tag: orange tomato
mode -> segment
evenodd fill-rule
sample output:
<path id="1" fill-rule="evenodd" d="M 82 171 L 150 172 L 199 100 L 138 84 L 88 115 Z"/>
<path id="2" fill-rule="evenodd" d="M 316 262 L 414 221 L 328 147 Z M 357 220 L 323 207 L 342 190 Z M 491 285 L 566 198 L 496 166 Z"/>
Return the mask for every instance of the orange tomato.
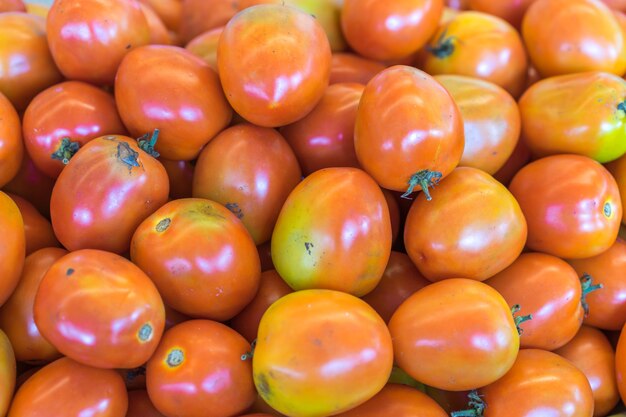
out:
<path id="1" fill-rule="evenodd" d="M 164 23 L 154 9 L 150 5 L 143 3 L 140 3 L 140 7 L 146 19 L 150 33 L 149 44 L 160 44 L 167 45 L 172 43 L 172 40 Z"/>
<path id="2" fill-rule="evenodd" d="M 34 164 L 27 152 L 24 152 L 18 171 L 14 178 L 2 188 L 3 190 L 20 196 L 26 199 L 34 205 L 40 213 L 49 218 L 50 212 L 50 200 L 54 182 L 52 179 L 40 171 Z"/>
<path id="3" fill-rule="evenodd" d="M 203 59 L 213 70 L 218 71 L 217 60 L 217 48 L 219 39 L 224 28 L 223 26 L 220 26 L 202 33 L 195 37 L 186 44 L 185 49 L 186 49 L 195 55 Z"/>
<path id="4" fill-rule="evenodd" d="M 128 410 L 125 417 L 167 417 L 158 411 L 151 402 L 146 390 L 133 390 L 128 392 Z"/>
<path id="5" fill-rule="evenodd" d="M 2 278 L 0 281 L 0 306 L 2 306 L 14 291 L 19 281 L 25 258 L 25 235 L 23 219 L 18 207 L 8 195 L 0 191 L 0 229 L 2 232 L 2 239 L 0 239 L 0 256 L 1 274 Z"/>
<path id="6" fill-rule="evenodd" d="M 344 83 L 357 83 L 365 85 L 378 73 L 385 69 L 385 65 L 376 61 L 370 60 L 349 52 L 332 53 L 330 76 L 329 84 Z"/>
<path id="7" fill-rule="evenodd" d="M 0 0 L 0 13 L 9 12 L 26 12 L 26 6 L 22 0 Z"/>
<path id="8" fill-rule="evenodd" d="M 24 152 L 24 148 L 22 139 L 21 124 L 18 114 L 10 101 L 0 92 L 0 118 L 2 122 L 0 125 L 0 188 L 3 187 L 18 175 Z"/>
<path id="9" fill-rule="evenodd" d="M 40 214 L 34 206 L 27 200 L 17 195 L 7 193 L 18 207 L 24 223 L 24 228 L 26 239 L 25 254 L 28 255 L 40 249 L 48 247 L 59 247 L 60 245 L 54 234 L 52 226 L 49 220 Z"/>
<path id="10" fill-rule="evenodd" d="M 620 197 L 622 207 L 626 207 L 626 156 L 623 156 L 615 160 L 606 164 L 605 166 L 609 171 L 612 175 L 616 182 L 618 186 Z M 622 210 L 622 218 L 621 220 L 622 224 L 626 225 L 626 210 Z"/>
<path id="11" fill-rule="evenodd" d="M 16 380 L 16 361 L 11 344 L 5 333 L 0 328 L 0 415 L 5 416 L 10 405 L 13 397 Z"/>
<path id="12" fill-rule="evenodd" d="M 182 0 L 179 31 L 180 39 L 183 44 L 187 44 L 195 37 L 209 30 L 225 25 L 238 11 L 238 0 Z"/>
<path id="13" fill-rule="evenodd" d="M 169 30 L 176 31 L 179 29 L 180 23 L 182 16 L 182 0 L 140 0 L 141 2 L 150 6 L 158 15 Z"/>
<path id="14" fill-rule="evenodd" d="M 469 0 L 468 3 L 469 9 L 479 11 L 499 17 L 505 20 L 515 27 L 520 28 L 524 15 L 529 6 L 536 0 L 499 0 L 495 1 L 491 0 Z"/>

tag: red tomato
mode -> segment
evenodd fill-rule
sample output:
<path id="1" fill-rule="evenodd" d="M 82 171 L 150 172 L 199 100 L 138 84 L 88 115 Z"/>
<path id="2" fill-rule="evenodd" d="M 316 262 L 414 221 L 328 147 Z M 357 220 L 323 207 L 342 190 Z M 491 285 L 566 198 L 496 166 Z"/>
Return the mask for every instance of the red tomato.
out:
<path id="1" fill-rule="evenodd" d="M 16 379 L 16 362 L 13 350 L 10 342 L 5 333 L 0 328 L 0 415 L 5 416 L 13 397 L 14 390 Z"/>
<path id="2" fill-rule="evenodd" d="M 0 188 L 3 187 L 13 179 L 18 173 L 24 152 L 22 139 L 20 119 L 15 109 L 9 100 L 0 91 L 0 119 L 2 122 L 0 125 Z"/>
<path id="3" fill-rule="evenodd" d="M 0 268 L 2 279 L 0 279 L 0 307 L 4 304 L 15 289 L 19 281 L 25 258 L 25 233 L 23 220 L 18 207 L 8 195 L 0 191 L 0 229 L 2 232 L 2 239 L 0 239 Z"/>
<path id="4" fill-rule="evenodd" d="M 182 0 L 181 23 L 179 30 L 180 38 L 183 44 L 186 44 L 195 37 L 207 31 L 226 24 L 238 11 L 238 0 Z"/>
<path id="5" fill-rule="evenodd" d="M 173 327 L 165 333 L 157 350 L 147 364 L 147 392 L 156 409 L 168 416 L 205 417 L 208 409 L 212 417 L 228 417 L 237 415 L 245 411 L 253 402 L 256 396 L 252 378 L 251 362 L 245 356 L 251 349 L 250 345 L 242 336 L 223 324 L 207 320 L 191 320 Z"/>
<path id="6" fill-rule="evenodd" d="M 27 152 L 24 152 L 19 170 L 14 178 L 7 184 L 3 188 L 3 190 L 23 197 L 33 204 L 44 216 L 49 217 L 50 211 L 50 199 L 54 183 L 52 179 L 38 170 L 32 161 Z"/>
<path id="7" fill-rule="evenodd" d="M 167 417 L 158 411 L 151 402 L 146 390 L 134 390 L 128 392 L 128 410 L 125 417 Z"/>
<path id="8" fill-rule="evenodd" d="M 59 247 L 60 245 L 54 234 L 50 221 L 40 214 L 34 206 L 27 200 L 11 193 L 7 193 L 17 206 L 23 219 L 25 235 L 25 254 L 28 255 L 40 249 L 48 247 Z"/>
<path id="9" fill-rule="evenodd" d="M 192 196 L 192 188 L 194 172 L 194 165 L 189 161 L 175 161 L 159 158 L 159 160 L 167 172 L 169 180 L 169 195 L 171 199 L 175 199 L 188 198 Z"/>
<path id="10" fill-rule="evenodd" d="M 185 49 L 186 49 L 195 55 L 203 59 L 213 70 L 218 71 L 217 60 L 217 48 L 219 39 L 224 28 L 222 25 L 206 32 L 204 32 L 195 37 L 186 44 Z"/>
<path id="11" fill-rule="evenodd" d="M 59 259 L 50 267 L 41 281 L 34 302 L 34 320 L 42 335 L 62 353 L 79 362 L 96 367 L 109 368 L 132 368 L 144 364 L 156 349 L 164 329 L 165 314 L 162 300 L 152 281 L 136 266 L 120 256 L 103 251 L 86 249 L 72 252 Z"/>
<path id="12" fill-rule="evenodd" d="M 528 8 L 535 0 L 499 0 L 495 1 L 491 0 L 469 0 L 468 3 L 469 9 L 475 10 L 499 17 L 505 20 L 518 29 L 520 27 L 525 13 Z"/>
<path id="13" fill-rule="evenodd" d="M 328 39 L 322 27 L 313 16 L 298 9 L 282 5 L 269 4 L 256 6 L 245 9 L 232 18 L 225 27 L 218 44 L 218 66 L 223 89 L 228 100 L 236 112 L 249 122 L 266 127 L 276 127 L 295 122 L 309 113 L 321 98 L 328 84 L 331 62 L 331 53 Z"/>
<path id="14" fill-rule="evenodd" d="M 370 60 L 349 52 L 342 53 L 332 53 L 330 76 L 329 84 L 346 83 L 357 83 L 365 85 L 378 73 L 385 69 L 385 65 L 376 61 Z"/>
<path id="15" fill-rule="evenodd" d="M 608 249 L 614 242 L 617 236 L 622 215 L 622 208 L 617 184 L 609 172 L 597 162 L 587 157 L 576 155 L 554 155 L 537 160 L 527 165 L 516 174 L 509 187 L 522 209 L 528 225 L 528 239 L 526 243 L 530 249 L 564 258 L 585 258 L 597 255 Z"/>

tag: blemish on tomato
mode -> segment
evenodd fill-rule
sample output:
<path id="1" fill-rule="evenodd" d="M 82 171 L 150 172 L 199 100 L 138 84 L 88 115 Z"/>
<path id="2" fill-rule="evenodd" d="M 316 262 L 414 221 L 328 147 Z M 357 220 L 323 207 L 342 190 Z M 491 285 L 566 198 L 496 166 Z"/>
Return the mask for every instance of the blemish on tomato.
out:
<path id="1" fill-rule="evenodd" d="M 180 366 L 184 361 L 184 353 L 181 349 L 175 348 L 170 351 L 167 356 L 165 362 L 168 366 L 173 368 L 174 367 Z"/>
<path id="2" fill-rule="evenodd" d="M 262 373 L 261 374 L 257 374 L 255 379 L 257 383 L 256 386 L 259 393 L 263 399 L 267 401 L 268 397 L 269 399 L 271 395 L 271 389 L 266 375 Z"/>
<path id="3" fill-rule="evenodd" d="M 70 276 L 76 271 L 72 268 L 68 268 L 66 272 L 66 276 Z"/>
<path id="4" fill-rule="evenodd" d="M 166 230 L 169 226 L 171 222 L 171 219 L 169 218 L 165 218 L 158 222 L 155 228 L 156 231 L 158 232 L 162 232 Z"/>
<path id="5" fill-rule="evenodd" d="M 141 342 L 145 342 L 149 341 L 152 338 L 153 332 L 152 324 L 146 323 L 139 329 L 138 333 L 138 337 Z"/>

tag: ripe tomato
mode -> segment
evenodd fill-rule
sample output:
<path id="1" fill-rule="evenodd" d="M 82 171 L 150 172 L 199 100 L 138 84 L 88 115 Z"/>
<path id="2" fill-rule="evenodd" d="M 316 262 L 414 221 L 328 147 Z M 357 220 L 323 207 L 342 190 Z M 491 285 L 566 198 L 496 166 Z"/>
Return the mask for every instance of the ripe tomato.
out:
<path id="1" fill-rule="evenodd" d="M 36 363 L 47 363 L 61 356 L 58 350 L 42 336 L 34 320 L 33 313 L 33 306 L 38 287 L 45 274 L 52 264 L 69 252 L 60 248 L 44 248 L 30 255 L 26 258 L 23 271 L 18 285 L 12 295 L 0 309 L 0 328 L 4 330 L 9 338 L 13 347 L 16 359 L 21 362 Z"/>
<path id="2" fill-rule="evenodd" d="M 0 125 L 0 188 L 3 187 L 13 179 L 18 173 L 24 152 L 23 147 L 20 119 L 15 109 L 9 100 L 0 91 L 0 119 L 2 122 Z"/>
<path id="3" fill-rule="evenodd" d="M 169 34 L 167 28 L 155 10 L 149 5 L 142 2 L 139 4 L 148 25 L 150 35 L 149 44 L 157 44 L 168 45 L 172 43 L 172 39 Z"/>
<path id="4" fill-rule="evenodd" d="M 438 179 L 446 176 L 456 167 L 462 156 L 464 144 L 463 124 L 460 112 L 453 99 L 444 87 L 427 74 L 417 69 L 406 66 L 393 66 L 379 73 L 368 83 L 363 93 L 357 112 L 354 136 L 356 154 L 360 165 L 383 187 L 391 190 L 411 192 L 422 188 L 428 196 L 427 188 Z"/>
<path id="5" fill-rule="evenodd" d="M 56 0 L 48 12 L 47 23 L 47 35 L 51 53 L 60 70 L 66 78 L 98 84 L 113 84 L 119 65 L 126 54 L 135 47 L 148 44 L 150 40 L 149 26 L 138 2 L 134 0 Z"/>
<path id="6" fill-rule="evenodd" d="M 16 361 L 10 341 L 4 332 L 0 328 L 0 415 L 5 416 L 13 397 L 16 379 Z"/>
<path id="7" fill-rule="evenodd" d="M 150 6 L 159 16 L 168 29 L 176 32 L 179 28 L 182 15 L 182 0 L 140 0 L 141 2 Z"/>
<path id="8" fill-rule="evenodd" d="M 626 71 L 626 41 L 617 21 L 608 7 L 598 0 L 536 0 L 528 9 L 522 24 L 522 34 L 532 63 L 543 77 L 579 72 L 592 71 L 603 71 L 622 76 Z"/>
<path id="9" fill-rule="evenodd" d="M 518 32 L 507 22 L 495 16 L 479 12 L 461 12 L 445 24 L 440 26 L 419 58 L 419 64 L 428 74 L 453 74 L 470 76 L 489 81 L 502 87 L 515 97 L 519 96 L 523 91 L 525 84 L 528 63 L 523 42 Z"/>
<path id="10" fill-rule="evenodd" d="M 238 11 L 238 0 L 182 0 L 181 19 L 179 29 L 180 40 L 185 45 L 195 37 L 207 31 L 226 24 Z"/>
<path id="11" fill-rule="evenodd" d="M 619 189 L 621 205 L 624 207 L 626 206 L 626 155 L 621 157 L 616 160 L 606 164 L 605 166 L 609 171 L 612 175 L 617 183 Z M 622 223 L 626 225 L 626 210 L 622 210 Z"/>
<path id="12" fill-rule="evenodd" d="M 224 28 L 222 25 L 206 32 L 201 33 L 186 44 L 185 49 L 186 49 L 206 62 L 214 71 L 218 72 L 217 61 L 217 47 L 219 39 Z"/>
<path id="13" fill-rule="evenodd" d="M 7 417 L 41 416 L 82 416 L 105 417 L 125 417 L 128 405 L 128 398 L 123 380 L 114 370 L 100 369 L 80 364 L 68 358 L 61 358 L 39 370 L 24 383 L 16 394 Z"/>
<path id="14" fill-rule="evenodd" d="M 252 237 L 256 245 L 260 244 L 270 239 L 274 225 L 283 204 L 292 190 L 301 180 L 301 171 L 294 153 L 283 136 L 273 129 L 260 127 L 245 123 L 231 127 L 218 134 L 202 151 L 196 163 L 193 181 L 193 197 L 209 199 L 223 205 L 234 213 L 242 222 Z"/>
<path id="15" fill-rule="evenodd" d="M 182 199 L 172 201 L 164 205 L 140 224 L 133 236 L 130 252 L 132 261 L 150 276 L 161 293 L 166 304 L 187 315 L 222 321 L 230 319 L 242 310 L 254 297 L 259 285 L 260 263 L 255 244 L 242 223 L 225 207 L 213 201 L 202 199 Z"/>
<path id="16" fill-rule="evenodd" d="M 385 69 L 385 65 L 379 62 L 367 59 L 355 54 L 346 52 L 332 54 L 330 75 L 329 84 L 346 83 L 357 83 L 365 85 L 377 74 Z"/>
<path id="17" fill-rule="evenodd" d="M 235 416 L 245 411 L 253 402 L 256 396 L 252 379 L 251 362 L 245 356 L 251 349 L 250 345 L 242 336 L 223 324 L 208 320 L 191 320 L 173 327 L 165 333 L 157 350 L 147 364 L 147 392 L 156 409 L 168 416 L 204 417 L 210 409 L 210 416 L 219 417 Z"/>
<path id="18" fill-rule="evenodd" d="M 530 249 L 564 258 L 585 258 L 594 256 L 608 249 L 616 239 L 622 215 L 622 208 L 617 184 L 609 172 L 597 162 L 587 157 L 576 155 L 554 155 L 537 160 L 527 165 L 516 174 L 509 187 L 522 209 L 528 225 L 528 239 L 526 244 Z"/>
<path id="19" fill-rule="evenodd" d="M 535 0 L 500 0 L 496 1 L 490 0 L 469 0 L 468 3 L 469 9 L 475 10 L 499 17 L 507 21 L 516 28 L 520 28 L 524 14 L 528 8 Z"/>
<path id="20" fill-rule="evenodd" d="M 460 110 L 463 119 L 465 146 L 459 166 L 467 166 L 480 169 L 492 175 L 500 169 L 511 155 L 518 141 L 521 127 L 520 115 L 517 103 L 507 91 L 493 83 L 470 77 L 453 75 L 441 75 L 433 77 L 449 91 Z"/>
<path id="21" fill-rule="evenodd" d="M 618 391 L 622 402 L 626 402 L 626 333 L 622 327 L 619 337 L 615 353 L 615 368 Z"/>
<path id="22" fill-rule="evenodd" d="M 25 254 L 28 255 L 40 249 L 48 247 L 59 247 L 60 245 L 54 234 L 50 221 L 39 213 L 35 207 L 27 200 L 14 194 L 6 193 L 14 202 L 17 205 L 23 220 L 25 235 Z"/>
<path id="23" fill-rule="evenodd" d="M 282 5 L 269 4 L 250 7 L 240 12 L 227 23 L 218 44 L 218 65 L 222 86 L 230 103 L 238 114 L 251 123 L 266 127 L 276 127 L 295 122 L 306 115 L 319 101 L 328 85 L 331 62 L 331 53 L 328 39 L 322 27 L 314 17 L 298 9 Z"/>
<path id="24" fill-rule="evenodd" d="M 101 89 L 87 83 L 76 81 L 67 81 L 48 88 L 36 96 L 29 105 L 24 114 L 23 125 L 24 141 L 29 154 L 37 168 L 52 178 L 57 178 L 67 162 L 80 146 L 97 137 L 108 134 L 126 134 L 126 130 L 118 114 L 113 95 Z"/>
<path id="25" fill-rule="evenodd" d="M 389 330 L 393 339 L 395 360 L 398 366 L 415 379 L 427 385 L 446 390 L 457 391 L 471 389 L 489 384 L 501 378 L 513 365 L 519 349 L 519 335 L 510 309 L 503 297 L 491 287 L 473 280 L 451 278 L 427 286 L 419 290 L 403 302 L 394 313 L 389 323 Z"/>
<path id="26" fill-rule="evenodd" d="M 61 81 L 62 77 L 51 56 L 46 35 L 46 23 L 44 18 L 30 14 L 17 12 L 0 13 L 0 93 L 4 94 L 12 103 L 18 111 L 23 111 L 34 96 L 49 86 Z"/>
<path id="27" fill-rule="evenodd" d="M 3 190 L 23 197 L 33 204 L 44 216 L 49 217 L 50 211 L 50 199 L 54 183 L 52 179 L 38 170 L 32 161 L 27 152 L 24 152 L 18 172 L 11 181 L 4 186 Z"/>
<path id="28" fill-rule="evenodd" d="M 0 12 L 4 13 L 5 12 L 26 12 L 26 6 L 22 0 L 0 0 Z"/>
<path id="29" fill-rule="evenodd" d="M 356 168 L 325 168 L 308 176 L 291 192 L 280 212 L 271 240 L 272 259 L 278 273 L 295 290 L 322 288 L 347 292 L 360 297 L 371 291 L 381 279 L 391 251 L 391 223 L 387 204 L 380 188 L 368 174 Z"/>
<path id="30" fill-rule="evenodd" d="M 363 301 L 351 295 L 331 290 L 302 290 L 284 296 L 270 306 L 261 319 L 257 342 L 252 360 L 255 385 L 262 398 L 273 408 L 284 414 L 303 417 L 324 416 L 345 411 L 359 405 L 368 400 L 381 390 L 386 383 L 392 369 L 393 355 L 391 338 L 384 322 L 372 308 Z"/>
<path id="31" fill-rule="evenodd" d="M 194 165 L 189 161 L 175 161 L 159 158 L 159 160 L 167 172 L 169 180 L 169 194 L 171 199 L 175 199 L 188 198 L 192 196 L 192 187 L 194 171 Z"/>
<path id="32" fill-rule="evenodd" d="M 4 304 L 16 287 L 19 281 L 25 258 L 25 236 L 23 220 L 18 207 L 8 195 L 0 191 L 0 229 L 2 232 L 2 239 L 0 239 L 0 277 L 0 307 Z"/>
<path id="33" fill-rule="evenodd" d="M 52 224 L 57 238 L 69 250 L 88 248 L 105 250 L 118 253 L 122 253 L 128 250 L 133 232 L 142 221 L 167 201 L 169 187 L 167 173 L 161 164 L 149 154 L 140 149 L 136 141 L 126 136 L 114 135 L 107 135 L 92 140 L 81 148 L 62 171 L 55 184 L 50 202 Z"/>
<path id="34" fill-rule="evenodd" d="M 128 410 L 125 417 L 167 417 L 158 411 L 151 402 L 146 390 L 144 388 L 139 390 L 133 390 L 128 392 Z"/>
<path id="35" fill-rule="evenodd" d="M 600 0 L 604 3 L 611 8 L 615 10 L 619 10 L 625 12 L 626 12 L 626 1 L 624 0 Z"/>

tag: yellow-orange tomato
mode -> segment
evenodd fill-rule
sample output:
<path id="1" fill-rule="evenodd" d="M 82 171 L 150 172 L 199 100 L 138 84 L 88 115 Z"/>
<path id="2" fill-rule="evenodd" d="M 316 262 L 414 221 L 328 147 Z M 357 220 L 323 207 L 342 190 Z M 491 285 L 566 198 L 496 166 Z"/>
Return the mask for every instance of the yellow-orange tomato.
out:
<path id="1" fill-rule="evenodd" d="M 12 399 L 16 380 L 16 361 L 11 343 L 4 332 L 0 328 L 0 415 L 5 416 L 6 414 Z"/>
<path id="2" fill-rule="evenodd" d="M 223 25 L 202 33 L 191 40 L 184 48 L 195 55 L 203 59 L 213 70 L 218 71 L 217 60 L 217 48 L 219 39 L 223 30 Z"/>
<path id="3" fill-rule="evenodd" d="M 0 231 L 2 231 L 2 237 L 0 240 L 0 274 L 0 306 L 7 300 L 17 286 L 22 270 L 25 258 L 25 235 L 23 219 L 18 207 L 8 195 L 0 191 Z"/>
<path id="4" fill-rule="evenodd" d="M 149 5 L 142 2 L 140 5 L 142 11 L 146 19 L 148 26 L 150 35 L 149 44 L 160 44 L 167 45 L 172 43 L 172 40 L 164 23 L 154 9 Z"/>
<path id="5" fill-rule="evenodd" d="M 19 116 L 12 104 L 0 90 L 0 187 L 2 187 L 11 181 L 17 174 L 21 166 L 24 150 L 22 139 L 21 125 Z"/>
<path id="6" fill-rule="evenodd" d="M 262 398 L 273 408 L 286 415 L 302 417 L 316 417 L 327 416 L 351 409 L 370 399 L 384 387 L 391 373 L 393 358 L 391 337 L 385 323 L 372 308 L 363 301 L 351 295 L 331 290 L 302 290 L 284 296 L 270 306 L 261 319 L 257 341 L 252 361 L 255 386 Z"/>
<path id="7" fill-rule="evenodd" d="M 507 21 L 512 25 L 517 28 L 521 27 L 522 20 L 525 13 L 528 8 L 535 0 L 469 0 L 468 5 L 470 9 L 490 14 L 501 18 Z"/>

